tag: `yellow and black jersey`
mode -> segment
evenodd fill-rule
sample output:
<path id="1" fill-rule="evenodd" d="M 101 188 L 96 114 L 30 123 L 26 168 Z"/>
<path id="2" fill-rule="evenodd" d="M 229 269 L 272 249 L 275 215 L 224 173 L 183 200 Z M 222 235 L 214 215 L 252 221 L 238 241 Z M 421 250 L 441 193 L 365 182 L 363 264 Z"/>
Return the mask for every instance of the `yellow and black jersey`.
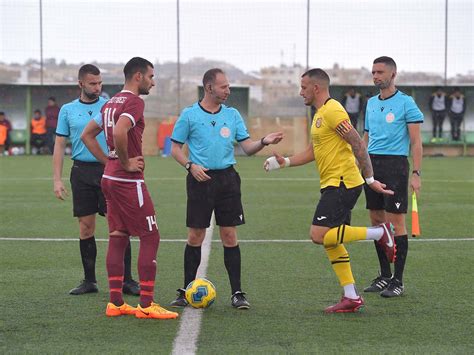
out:
<path id="1" fill-rule="evenodd" d="M 352 188 L 363 184 L 363 180 L 356 164 L 355 159 L 350 144 L 343 139 L 338 130 L 351 129 L 352 127 L 347 113 L 341 104 L 337 101 L 333 99 L 328 99 L 323 106 L 318 109 L 314 116 L 311 131 L 312 142 L 315 159 L 320 175 L 320 184 L 322 189 L 328 186 L 339 186 L 342 181 L 347 188 Z"/>

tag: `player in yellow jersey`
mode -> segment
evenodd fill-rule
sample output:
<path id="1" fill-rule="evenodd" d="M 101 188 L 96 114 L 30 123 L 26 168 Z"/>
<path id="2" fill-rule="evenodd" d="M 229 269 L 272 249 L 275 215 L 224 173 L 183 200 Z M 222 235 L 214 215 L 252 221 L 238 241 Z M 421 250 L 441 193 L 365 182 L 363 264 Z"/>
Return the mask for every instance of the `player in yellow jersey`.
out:
<path id="1" fill-rule="evenodd" d="M 330 79 L 326 72 L 321 69 L 311 69 L 302 75 L 300 95 L 304 98 L 305 106 L 315 106 L 317 110 L 314 116 L 311 131 L 311 142 L 305 150 L 290 157 L 284 157 L 276 153 L 265 161 L 264 169 L 268 171 L 291 166 L 300 166 L 315 160 L 320 174 L 321 197 L 316 208 L 310 232 L 313 243 L 323 245 L 334 270 L 344 291 L 344 295 L 339 303 L 325 309 L 326 313 L 356 312 L 364 306 L 364 301 L 356 290 L 348 253 L 344 246 L 345 243 L 360 240 L 376 240 L 385 251 L 389 260 L 393 260 L 395 252 L 392 226 L 388 223 L 373 227 L 350 227 L 351 212 L 362 190 L 364 181 L 356 163 L 356 159 L 367 184 L 377 193 L 394 194 L 392 190 L 386 190 L 384 184 L 374 179 L 372 165 L 365 144 L 350 122 L 349 116 L 340 103 L 330 97 L 329 90 Z"/>

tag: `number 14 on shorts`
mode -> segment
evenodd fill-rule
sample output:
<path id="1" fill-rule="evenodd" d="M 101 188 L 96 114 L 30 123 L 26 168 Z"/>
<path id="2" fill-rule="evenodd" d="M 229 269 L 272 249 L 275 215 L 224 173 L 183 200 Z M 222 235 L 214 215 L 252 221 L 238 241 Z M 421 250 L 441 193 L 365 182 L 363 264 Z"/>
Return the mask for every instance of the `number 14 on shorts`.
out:
<path id="1" fill-rule="evenodd" d="M 153 231 L 153 225 L 155 225 L 155 229 L 157 229 L 156 216 L 152 215 L 153 216 L 146 216 L 149 231 Z"/>

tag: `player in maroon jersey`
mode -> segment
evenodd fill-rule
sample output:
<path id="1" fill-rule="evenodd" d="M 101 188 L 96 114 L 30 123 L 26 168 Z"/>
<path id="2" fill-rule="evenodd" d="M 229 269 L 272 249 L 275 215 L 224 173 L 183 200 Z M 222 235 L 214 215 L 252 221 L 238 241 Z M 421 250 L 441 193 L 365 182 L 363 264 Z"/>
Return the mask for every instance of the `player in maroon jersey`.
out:
<path id="1" fill-rule="evenodd" d="M 88 149 L 100 160 L 107 163 L 102 180 L 102 187 L 107 203 L 107 218 L 109 226 L 109 243 L 106 262 L 110 289 L 110 299 L 106 311 L 106 316 L 117 316 L 134 313 L 137 318 L 149 318 L 168 319 L 177 317 L 178 313 L 168 311 L 154 302 L 154 285 L 156 273 L 156 256 L 160 240 L 153 203 L 144 181 L 144 160 L 142 154 L 142 137 L 145 125 L 144 116 L 144 102 L 138 95 L 147 95 L 154 84 L 154 71 L 152 63 L 142 58 L 134 57 L 124 66 L 125 82 L 123 90 L 114 96 L 102 107 L 101 113 L 102 123 L 97 117 L 86 127 L 81 137 Z M 138 271 L 140 279 L 140 304 L 135 308 L 125 303 L 122 296 L 122 287 L 124 270 L 123 257 L 130 235 L 140 237 L 140 247 L 138 261 Z M 102 153 L 94 138 L 103 129 L 108 147 L 108 158 Z"/>

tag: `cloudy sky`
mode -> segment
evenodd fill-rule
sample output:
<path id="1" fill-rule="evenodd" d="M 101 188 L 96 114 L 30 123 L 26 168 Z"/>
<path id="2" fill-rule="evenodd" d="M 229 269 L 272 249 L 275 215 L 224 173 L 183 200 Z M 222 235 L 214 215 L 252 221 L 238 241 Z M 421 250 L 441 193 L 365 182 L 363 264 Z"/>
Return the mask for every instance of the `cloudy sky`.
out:
<path id="1" fill-rule="evenodd" d="M 373 59 L 381 55 L 391 55 L 397 62 L 400 70 L 444 73 L 445 13 L 445 0 L 310 0 L 310 39 L 309 66 L 328 68 L 336 62 L 347 68 L 370 67 Z M 126 62 L 132 56 L 142 56 L 153 61 L 177 61 L 177 17 L 176 0 L 67 0 L 42 0 L 43 16 L 43 57 L 75 63 L 94 61 Z M 257 70 L 264 66 L 298 63 L 306 66 L 306 0 L 180 0 L 180 21 L 181 61 L 196 57 L 224 60 L 246 71 Z M 0 62 L 12 63 L 40 57 L 39 0 L 0 0 Z M 474 6 L 472 0 L 448 0 L 448 76 L 474 71 L 474 41 L 473 28 Z"/>

